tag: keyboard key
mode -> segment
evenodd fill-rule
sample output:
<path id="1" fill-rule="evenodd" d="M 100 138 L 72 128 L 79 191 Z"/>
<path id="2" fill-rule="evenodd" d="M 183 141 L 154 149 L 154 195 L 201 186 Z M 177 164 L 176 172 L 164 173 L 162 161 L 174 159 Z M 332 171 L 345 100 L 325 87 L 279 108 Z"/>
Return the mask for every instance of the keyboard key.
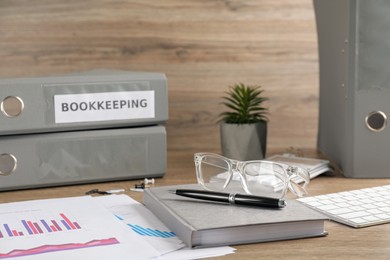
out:
<path id="1" fill-rule="evenodd" d="M 366 216 L 362 218 L 368 221 L 372 222 L 380 220 L 380 219 L 375 216 Z"/>
<path id="2" fill-rule="evenodd" d="M 374 214 L 378 214 L 382 213 L 380 210 L 376 209 L 371 209 L 367 210 L 369 213 Z"/>
<path id="3" fill-rule="evenodd" d="M 383 211 L 384 212 L 390 212 L 390 207 L 385 207 L 380 209 Z"/>
<path id="4" fill-rule="evenodd" d="M 388 214 L 380 214 L 375 216 L 381 219 L 389 219 L 390 217 L 390 215 Z"/>
<path id="5" fill-rule="evenodd" d="M 314 207 L 318 207 L 323 205 L 323 204 L 317 201 L 309 201 L 311 202 L 307 202 L 307 204 Z"/>
<path id="6" fill-rule="evenodd" d="M 362 206 L 358 205 L 349 207 L 352 211 L 360 211 L 365 210 Z"/>
<path id="7" fill-rule="evenodd" d="M 348 219 L 360 217 L 368 216 L 369 214 L 369 212 L 365 211 L 355 211 L 357 212 L 353 212 L 340 215 L 338 216 L 346 219 Z"/>
<path id="8" fill-rule="evenodd" d="M 333 198 L 330 200 L 336 203 L 346 202 L 345 201 L 345 199 L 341 198 Z"/>
<path id="9" fill-rule="evenodd" d="M 352 202 L 352 200 L 348 202 L 350 205 L 356 206 L 360 206 L 363 204 L 361 202 L 357 200 L 353 200 Z"/>
<path id="10" fill-rule="evenodd" d="M 327 211 L 332 214 L 339 215 L 347 213 L 354 212 L 349 208 L 339 208 L 335 209 L 329 210 Z"/>
<path id="11" fill-rule="evenodd" d="M 374 203 L 374 206 L 381 208 L 387 207 L 389 205 L 387 203 L 381 202 L 376 202 L 378 203 Z"/>
<path id="12" fill-rule="evenodd" d="M 367 204 L 361 203 L 361 206 L 367 209 L 374 209 L 378 207 L 373 204 Z"/>
<path id="13" fill-rule="evenodd" d="M 335 205 L 340 208 L 347 208 L 351 206 L 350 204 L 343 202 L 339 203 L 336 203 Z"/>
<path id="14" fill-rule="evenodd" d="M 365 223 L 368 221 L 362 218 L 354 218 L 349 220 L 357 224 L 360 224 Z"/>
<path id="15" fill-rule="evenodd" d="M 323 200 L 319 201 L 324 205 L 333 204 L 335 203 L 331 200 L 329 199 L 327 200 Z"/>
<path id="16" fill-rule="evenodd" d="M 306 203 L 307 203 L 315 201 L 319 200 L 318 199 L 317 197 L 304 197 L 297 200 L 302 201 Z"/>
<path id="17" fill-rule="evenodd" d="M 338 207 L 334 204 L 327 204 L 329 205 L 324 205 L 318 206 L 318 209 L 325 211 L 328 211 L 334 209 L 338 209 Z"/>
<path id="18" fill-rule="evenodd" d="M 370 198 L 364 198 L 366 199 L 361 199 L 360 201 L 365 204 L 371 204 L 376 202 L 376 201 Z"/>

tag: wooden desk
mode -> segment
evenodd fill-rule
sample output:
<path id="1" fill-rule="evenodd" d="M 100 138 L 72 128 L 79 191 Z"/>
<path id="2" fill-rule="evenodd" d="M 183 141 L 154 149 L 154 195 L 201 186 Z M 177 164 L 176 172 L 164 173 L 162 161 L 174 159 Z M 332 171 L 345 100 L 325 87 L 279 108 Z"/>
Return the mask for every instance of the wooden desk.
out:
<path id="1" fill-rule="evenodd" d="M 237 250 L 235 254 L 229 255 L 222 258 L 225 259 L 259 259 L 270 258 L 274 259 L 278 258 L 283 259 L 330 259 L 334 258 L 343 259 L 388 259 L 390 255 L 390 225 L 386 224 L 360 229 L 356 229 L 337 223 L 326 221 L 326 229 L 330 234 L 326 237 L 305 239 L 234 246 Z M 139 192 L 135 192 L 128 190 L 136 184 L 141 182 L 141 180 L 136 180 L 132 181 L 125 181 L 71 186 L 18 191 L 0 192 L 0 202 L 10 202 L 26 200 L 84 195 L 85 192 L 94 188 L 98 188 L 102 190 L 122 188 L 126 190 L 126 194 L 141 202 L 144 195 Z M 347 179 L 336 173 L 336 176 L 322 176 L 312 180 L 309 186 L 309 191 L 311 195 L 315 195 L 381 185 L 390 184 L 390 179 Z M 168 155 L 168 171 L 165 177 L 156 179 L 155 186 L 192 183 L 196 182 L 192 158 L 192 153 L 188 152 L 172 153 Z"/>

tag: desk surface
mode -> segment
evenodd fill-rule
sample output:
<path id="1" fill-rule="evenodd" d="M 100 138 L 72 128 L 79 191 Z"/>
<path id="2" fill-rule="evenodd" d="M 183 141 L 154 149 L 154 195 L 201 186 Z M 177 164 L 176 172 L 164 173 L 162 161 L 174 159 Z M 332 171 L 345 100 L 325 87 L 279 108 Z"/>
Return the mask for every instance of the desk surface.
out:
<path id="1" fill-rule="evenodd" d="M 234 246 L 237 250 L 235 254 L 229 255 L 222 258 L 225 259 L 256 259 L 263 258 L 300 259 L 329 259 L 333 258 L 352 259 L 361 259 L 365 258 L 374 259 L 388 259 L 390 252 L 390 224 L 381 225 L 359 229 L 355 229 L 335 222 L 327 221 L 325 226 L 330 235 L 324 237 L 285 241 Z M 114 189 L 126 189 L 126 194 L 141 202 L 143 198 L 143 193 L 129 190 L 136 184 L 141 182 L 141 180 L 134 180 L 132 181 L 127 181 L 80 185 L 6 192 L 0 192 L 0 202 L 9 202 L 38 199 L 84 195 L 86 191 L 96 188 L 103 190 Z M 311 181 L 308 190 L 311 195 L 315 195 L 390 184 L 390 179 L 347 179 L 337 174 L 334 176 L 321 176 Z M 192 153 L 169 153 L 168 158 L 168 169 L 165 177 L 155 179 L 155 186 L 160 186 L 178 184 L 196 183 L 196 181 L 192 159 Z"/>

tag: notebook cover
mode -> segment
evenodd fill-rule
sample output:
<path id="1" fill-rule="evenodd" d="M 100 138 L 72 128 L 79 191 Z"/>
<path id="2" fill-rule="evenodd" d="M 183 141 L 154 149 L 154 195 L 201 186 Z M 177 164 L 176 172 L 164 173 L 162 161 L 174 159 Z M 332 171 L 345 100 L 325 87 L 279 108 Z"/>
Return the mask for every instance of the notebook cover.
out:
<path id="1" fill-rule="evenodd" d="M 240 206 L 199 200 L 183 197 L 171 193 L 168 191 L 182 188 L 193 189 L 202 189 L 196 184 L 190 185 L 181 185 L 150 188 L 145 190 L 144 195 L 144 204 L 148 208 L 181 238 L 189 247 L 199 247 L 240 244 L 247 243 L 289 239 L 305 237 L 322 236 L 327 234 L 324 228 L 324 221 L 327 217 L 305 206 L 294 200 L 288 200 L 286 208 L 280 209 L 271 209 L 255 207 Z M 235 240 L 235 235 L 239 235 L 239 232 L 249 232 L 253 228 L 260 228 L 263 232 L 261 233 Z M 207 237 L 207 244 L 200 243 L 194 240 L 204 235 Z M 223 237 L 227 234 L 231 234 L 231 238 Z M 210 238 L 213 234 L 215 238 Z"/>

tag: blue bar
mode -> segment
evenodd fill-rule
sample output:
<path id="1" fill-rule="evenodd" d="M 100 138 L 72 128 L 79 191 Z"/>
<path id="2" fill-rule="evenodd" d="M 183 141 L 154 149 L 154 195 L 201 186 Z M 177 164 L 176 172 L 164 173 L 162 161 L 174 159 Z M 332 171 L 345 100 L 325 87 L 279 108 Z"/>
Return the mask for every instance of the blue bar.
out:
<path id="1" fill-rule="evenodd" d="M 133 227 L 133 231 L 134 231 L 140 235 L 144 236 L 148 235 L 144 233 L 134 228 Z"/>
<path id="2" fill-rule="evenodd" d="M 61 223 L 69 230 L 71 230 L 71 227 L 67 224 L 65 220 L 61 220 Z"/>
<path id="3" fill-rule="evenodd" d="M 165 235 L 164 232 L 157 230 L 153 231 L 156 232 L 158 237 L 168 238 L 169 237 L 166 233 Z"/>
<path id="4" fill-rule="evenodd" d="M 145 229 L 147 230 L 153 234 L 154 236 L 159 237 L 167 237 L 165 236 L 161 233 L 161 232 L 157 230 L 153 230 L 149 228 Z"/>
<path id="5" fill-rule="evenodd" d="M 136 232 L 136 233 L 140 235 L 145 236 L 145 234 L 143 232 L 139 231 L 136 229 L 132 227 L 132 230 Z"/>
<path id="6" fill-rule="evenodd" d="M 143 234 L 143 235 L 150 236 L 152 235 L 143 228 L 137 225 L 132 225 L 133 230 L 134 230 Z"/>
<path id="7" fill-rule="evenodd" d="M 28 232 L 29 235 L 33 235 L 33 232 L 25 220 L 22 220 L 22 224 L 23 224 L 25 228 Z"/>
<path id="8" fill-rule="evenodd" d="M 144 228 L 138 225 L 136 225 L 134 226 L 140 229 L 141 229 L 150 236 L 156 236 L 156 235 L 153 230 Z"/>
<path id="9" fill-rule="evenodd" d="M 7 234 L 8 232 L 9 237 L 13 237 L 13 234 L 8 225 L 9 224 L 4 224 L 3 226 L 5 227 Z"/>
<path id="10" fill-rule="evenodd" d="M 46 222 L 46 221 L 42 219 L 41 221 L 40 219 L 41 222 L 47 230 L 48 232 L 52 232 L 52 231 L 50 227 Z"/>
<path id="11" fill-rule="evenodd" d="M 174 237 L 177 235 L 173 232 L 164 231 L 165 234 L 170 237 Z"/>
<path id="12" fill-rule="evenodd" d="M 141 235 L 146 236 L 151 236 L 165 238 L 176 237 L 176 235 L 174 232 L 162 231 L 158 230 L 154 230 L 150 228 L 145 228 L 138 225 L 127 224 L 128 226 L 132 228 L 132 230 Z M 119 218 L 118 215 L 117 217 Z"/>
<path id="13" fill-rule="evenodd" d="M 124 220 L 124 219 L 117 215 L 114 215 L 120 220 Z"/>

